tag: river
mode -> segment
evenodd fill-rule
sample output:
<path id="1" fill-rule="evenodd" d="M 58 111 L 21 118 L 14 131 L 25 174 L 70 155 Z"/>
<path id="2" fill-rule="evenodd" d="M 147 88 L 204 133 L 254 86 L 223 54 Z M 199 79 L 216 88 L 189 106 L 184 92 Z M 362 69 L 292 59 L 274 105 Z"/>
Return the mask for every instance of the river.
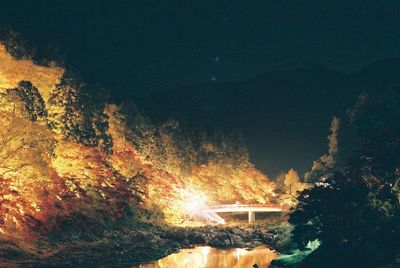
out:
<path id="1" fill-rule="evenodd" d="M 261 246 L 249 251 L 241 248 L 225 249 L 218 249 L 205 246 L 188 249 L 183 249 L 176 253 L 167 256 L 159 260 L 146 264 L 140 265 L 140 268 L 252 268 L 254 264 L 257 264 L 259 268 L 266 268 L 270 266 L 272 260 L 277 257 L 277 253 L 264 246 Z"/>

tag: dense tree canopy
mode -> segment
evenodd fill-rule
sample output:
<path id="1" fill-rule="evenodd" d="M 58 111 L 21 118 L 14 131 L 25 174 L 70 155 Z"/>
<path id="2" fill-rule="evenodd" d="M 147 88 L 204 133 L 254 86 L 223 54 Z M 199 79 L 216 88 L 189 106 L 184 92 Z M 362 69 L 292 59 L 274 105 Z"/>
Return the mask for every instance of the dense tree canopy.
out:
<path id="1" fill-rule="evenodd" d="M 182 206 L 189 194 L 207 195 L 207 203 L 216 203 L 241 201 L 265 203 L 273 198 L 274 184 L 251 164 L 244 141 L 239 133 L 207 133 L 198 129 L 193 129 L 173 119 L 155 123 L 139 111 L 132 100 L 119 104 L 111 104 L 104 91 L 86 82 L 77 74 L 51 64 L 41 67 L 23 55 L 26 51 L 20 49 L 13 38 L 5 47 L 0 42 L 0 163 L 0 232 L 4 235 L 20 239 L 33 239 L 45 234 L 76 228 L 82 233 L 90 232 L 88 225 L 94 230 L 100 230 L 119 220 L 161 222 L 181 222 L 185 215 Z M 9 53 L 10 48 L 18 58 Z"/>
<path id="2" fill-rule="evenodd" d="M 400 171 L 400 93 L 396 90 L 389 90 L 379 93 L 361 95 L 355 106 L 349 111 L 345 126 L 339 136 L 339 146 L 338 157 L 344 164 L 336 167 L 334 173 L 328 173 L 315 183 L 315 187 L 303 191 L 299 197 L 299 204 L 290 217 L 290 222 L 294 225 L 293 238 L 299 245 L 304 247 L 308 241 L 318 239 L 322 242 L 322 246 L 304 262 L 304 266 L 321 265 L 325 267 L 355 267 L 376 267 L 393 262 L 400 253 L 399 241 L 400 237 Z M 327 259 L 329 255 L 336 257 Z"/>

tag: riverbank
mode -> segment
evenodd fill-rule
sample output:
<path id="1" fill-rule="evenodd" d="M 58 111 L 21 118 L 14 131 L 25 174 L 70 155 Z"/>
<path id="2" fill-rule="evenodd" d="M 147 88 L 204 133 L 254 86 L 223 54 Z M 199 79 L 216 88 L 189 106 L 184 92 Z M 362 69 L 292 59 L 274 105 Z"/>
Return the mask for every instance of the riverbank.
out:
<path id="1" fill-rule="evenodd" d="M 105 231 L 100 235 L 93 237 L 81 235 L 58 241 L 47 239 L 37 240 L 37 247 L 33 248 L 26 247 L 5 241 L 0 241 L 3 249 L 1 260 L 10 267 L 117 267 L 130 267 L 162 258 L 182 248 L 188 248 L 201 245 L 219 248 L 253 248 L 261 245 L 265 245 L 278 252 L 282 252 L 288 248 L 290 228 L 288 224 L 283 223 L 274 225 L 266 224 L 223 226 L 216 225 L 212 226 L 178 228 L 145 224 L 139 225 L 134 228 L 125 228 Z"/>

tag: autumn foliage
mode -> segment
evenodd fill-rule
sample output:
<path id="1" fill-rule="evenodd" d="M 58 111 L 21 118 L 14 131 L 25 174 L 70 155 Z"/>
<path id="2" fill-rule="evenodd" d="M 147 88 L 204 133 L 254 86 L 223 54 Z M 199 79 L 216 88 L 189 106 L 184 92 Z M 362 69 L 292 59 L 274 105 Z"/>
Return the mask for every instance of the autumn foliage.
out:
<path id="1" fill-rule="evenodd" d="M 52 232 L 62 231 L 65 226 L 76 225 L 83 229 L 97 227 L 109 222 L 115 222 L 122 218 L 147 215 L 142 220 L 154 220 L 154 214 L 160 215 L 157 220 L 173 223 L 183 216 L 177 205 L 184 197 L 181 190 L 192 190 L 206 194 L 210 204 L 236 202 L 266 203 L 273 198 L 274 185 L 250 163 L 246 149 L 239 135 L 226 136 L 217 133 L 212 135 L 201 132 L 194 132 L 172 120 L 157 125 L 137 110 L 132 101 L 121 104 L 107 104 L 106 98 L 94 92 L 79 76 L 54 65 L 40 66 L 27 59 L 13 57 L 4 45 L 0 44 L 0 231 L 6 237 L 29 240 Z"/>

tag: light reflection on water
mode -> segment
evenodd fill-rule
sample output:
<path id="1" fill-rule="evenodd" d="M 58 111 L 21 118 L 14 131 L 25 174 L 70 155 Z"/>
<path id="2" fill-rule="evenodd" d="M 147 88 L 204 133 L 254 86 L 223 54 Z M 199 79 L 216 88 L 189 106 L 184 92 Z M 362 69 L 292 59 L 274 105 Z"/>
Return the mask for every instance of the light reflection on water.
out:
<path id="1" fill-rule="evenodd" d="M 247 268 L 251 268 L 255 263 L 261 268 L 269 267 L 272 260 L 277 257 L 276 253 L 265 246 L 261 246 L 249 251 L 240 248 L 223 250 L 209 247 L 198 247 L 191 249 L 182 249 L 180 252 L 172 254 L 152 263 L 140 265 L 140 268 Z"/>

